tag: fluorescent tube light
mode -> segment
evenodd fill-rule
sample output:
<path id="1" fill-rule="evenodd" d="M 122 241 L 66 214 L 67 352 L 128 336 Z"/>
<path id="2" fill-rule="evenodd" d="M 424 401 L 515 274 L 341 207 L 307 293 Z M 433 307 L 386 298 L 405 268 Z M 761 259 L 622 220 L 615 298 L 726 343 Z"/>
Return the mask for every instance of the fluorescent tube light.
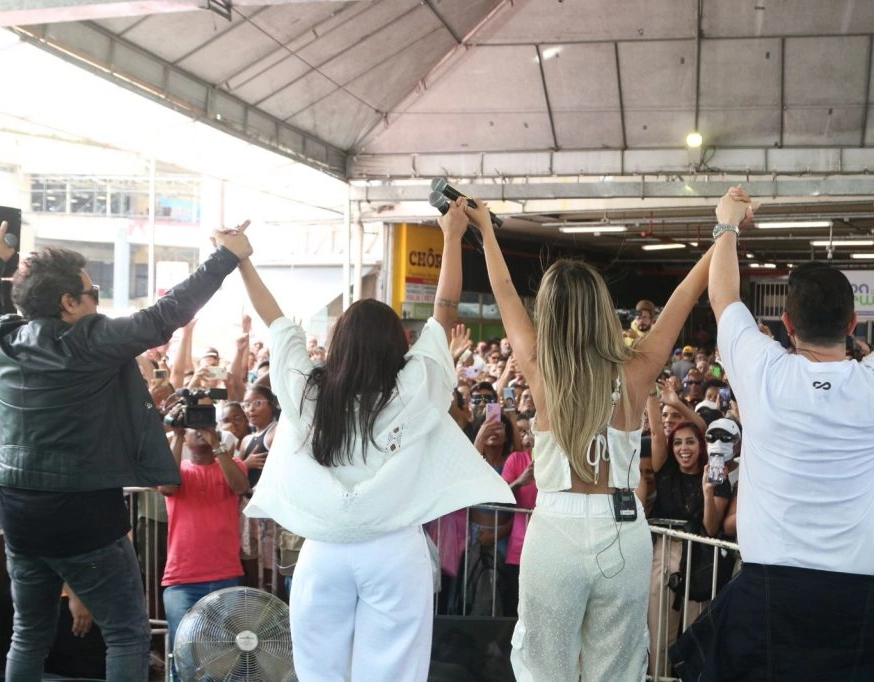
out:
<path id="1" fill-rule="evenodd" d="M 874 253 L 854 253 L 849 256 L 854 259 L 874 259 Z"/>
<path id="2" fill-rule="evenodd" d="M 826 228 L 832 226 L 832 221 L 828 220 L 797 220 L 795 221 L 782 221 L 756 222 L 755 226 L 760 229 L 780 229 L 803 228 Z"/>
<path id="3" fill-rule="evenodd" d="M 627 232 L 627 226 L 619 225 L 600 225 L 598 226 L 576 226 L 560 227 L 559 231 L 563 233 L 574 234 L 590 234 Z"/>
<path id="4" fill-rule="evenodd" d="M 641 248 L 646 251 L 669 250 L 676 249 L 682 249 L 686 248 L 686 245 L 681 243 L 658 243 L 656 244 L 651 244 L 643 245 Z"/>
<path id="5" fill-rule="evenodd" d="M 831 242 L 827 240 L 817 240 L 809 242 L 812 246 L 827 247 L 830 245 L 837 246 L 874 246 L 874 239 L 856 239 L 858 240 L 850 239 L 844 240 L 840 239 L 836 239 Z"/>

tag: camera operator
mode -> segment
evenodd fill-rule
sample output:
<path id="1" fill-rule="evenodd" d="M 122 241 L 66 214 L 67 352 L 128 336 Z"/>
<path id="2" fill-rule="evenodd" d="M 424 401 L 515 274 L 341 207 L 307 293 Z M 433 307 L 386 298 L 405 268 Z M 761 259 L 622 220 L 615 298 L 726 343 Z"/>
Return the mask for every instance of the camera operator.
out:
<path id="1" fill-rule="evenodd" d="M 6 661 L 5 679 L 26 682 L 41 680 L 44 660 L 54 636 L 58 595 L 65 580 L 91 612 L 107 643 L 107 680 L 141 682 L 148 678 L 150 630 L 136 555 L 127 534 L 130 524 L 122 487 L 176 484 L 180 479 L 158 416 L 135 359 L 141 352 L 167 342 L 175 329 L 188 322 L 219 288 L 227 275 L 253 251 L 245 237 L 223 232 L 214 238 L 220 246 L 197 270 L 155 304 L 129 316 L 111 319 L 98 313 L 99 290 L 84 269 L 87 260 L 79 253 L 59 248 L 44 248 L 23 259 L 13 278 L 12 298 L 22 316 L 6 315 L 0 321 L 0 524 L 4 528 L 15 612 L 12 642 Z"/>
<path id="2" fill-rule="evenodd" d="M 173 423 L 172 452 L 180 471 L 182 482 L 179 486 L 163 486 L 158 490 L 166 496 L 169 527 L 167 561 L 162 582 L 165 588 L 163 596 L 168 625 L 169 649 L 172 653 L 177 627 L 185 613 L 202 597 L 216 590 L 238 585 L 243 572 L 240 556 L 240 530 L 239 499 L 249 488 L 246 464 L 232 457 L 232 451 L 223 446 L 215 429 L 215 409 L 211 406 L 196 406 L 200 428 L 185 428 L 185 410 L 190 421 L 191 405 L 180 404 L 167 417 Z M 206 427 L 204 409 L 212 411 L 212 424 Z M 191 460 L 182 460 L 183 443 L 190 450 Z M 172 666 L 173 679 L 176 679 L 175 662 Z"/>

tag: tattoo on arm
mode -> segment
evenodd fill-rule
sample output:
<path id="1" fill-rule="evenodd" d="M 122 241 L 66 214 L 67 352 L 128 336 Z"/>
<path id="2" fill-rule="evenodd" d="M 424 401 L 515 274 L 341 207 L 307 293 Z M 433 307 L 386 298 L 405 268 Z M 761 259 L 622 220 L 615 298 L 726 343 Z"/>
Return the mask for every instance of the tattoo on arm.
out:
<path id="1" fill-rule="evenodd" d="M 458 308 L 458 301 L 442 298 L 437 298 L 435 301 L 435 305 L 441 307 L 454 308 Z"/>

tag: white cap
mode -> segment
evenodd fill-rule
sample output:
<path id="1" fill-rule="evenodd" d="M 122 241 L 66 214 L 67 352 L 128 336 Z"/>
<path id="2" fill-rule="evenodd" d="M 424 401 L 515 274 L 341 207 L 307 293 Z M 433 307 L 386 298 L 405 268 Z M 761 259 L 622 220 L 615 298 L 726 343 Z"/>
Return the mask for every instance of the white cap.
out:
<path id="1" fill-rule="evenodd" d="M 702 409 L 706 408 L 714 410 L 719 410 L 718 406 L 715 402 L 707 400 L 701 400 L 695 407 L 695 411 L 697 412 Z"/>

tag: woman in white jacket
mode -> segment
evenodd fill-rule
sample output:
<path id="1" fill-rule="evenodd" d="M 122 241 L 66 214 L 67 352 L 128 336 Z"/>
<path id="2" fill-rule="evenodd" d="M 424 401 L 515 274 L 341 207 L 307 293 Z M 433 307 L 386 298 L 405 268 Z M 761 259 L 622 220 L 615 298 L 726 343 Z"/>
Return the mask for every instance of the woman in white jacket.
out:
<path id="1" fill-rule="evenodd" d="M 451 511 L 480 502 L 514 502 L 508 487 L 486 464 L 448 414 L 456 374 L 447 343 L 461 292 L 461 239 L 468 223 L 461 201 L 439 220 L 445 240 L 433 314 L 411 348 L 397 314 L 387 305 L 371 300 L 357 301 L 337 320 L 325 366 L 317 368 L 307 355 L 305 331 L 285 317 L 248 260 L 239 267 L 254 307 L 271 331 L 271 384 L 283 409 L 271 452 L 247 515 L 271 517 L 288 530 L 306 538 L 295 572 L 290 597 L 291 627 L 296 673 L 301 681 L 415 682 L 427 680 L 431 645 L 433 584 L 429 554 L 421 524 Z"/>

